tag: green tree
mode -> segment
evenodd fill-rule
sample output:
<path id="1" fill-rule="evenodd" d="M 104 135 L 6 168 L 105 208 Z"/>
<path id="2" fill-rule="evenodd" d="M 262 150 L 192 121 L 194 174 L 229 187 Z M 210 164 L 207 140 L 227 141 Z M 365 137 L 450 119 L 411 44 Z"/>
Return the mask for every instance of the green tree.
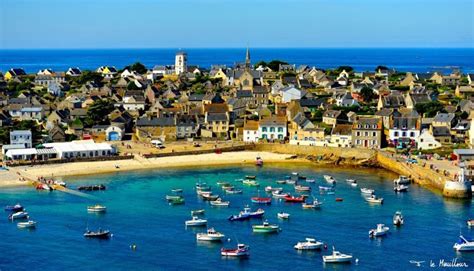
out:
<path id="1" fill-rule="evenodd" d="M 376 73 L 379 69 L 385 70 L 387 70 L 389 69 L 385 66 L 380 65 L 376 67 L 375 69 Z"/>
<path id="2" fill-rule="evenodd" d="M 437 112 L 445 112 L 443 105 L 438 101 L 432 101 L 432 102 L 417 104 L 415 106 L 416 111 L 421 114 L 425 114 L 426 117 L 433 117 L 435 116 Z"/>
<path id="3" fill-rule="evenodd" d="M 344 70 L 349 73 L 353 71 L 353 68 L 350 66 L 339 66 L 335 71 L 339 73 L 343 71 Z"/>
<path id="4" fill-rule="evenodd" d="M 128 66 L 124 68 L 131 70 L 129 71 L 134 71 L 140 74 L 145 74 L 147 72 L 147 68 L 141 63 L 139 62 L 137 62 L 129 66 Z"/>
<path id="5" fill-rule="evenodd" d="M 90 81 L 99 82 L 103 79 L 102 75 L 99 73 L 91 71 L 83 71 L 81 75 L 78 77 L 71 77 L 72 81 L 80 85 L 82 85 Z"/>
<path id="6" fill-rule="evenodd" d="M 362 97 L 365 102 L 369 102 L 373 100 L 375 98 L 375 94 L 372 88 L 365 86 L 361 89 L 360 93 Z"/>
<path id="7" fill-rule="evenodd" d="M 279 66 L 280 64 L 285 65 L 289 64 L 288 63 L 280 60 L 274 60 L 270 61 L 267 65 L 271 70 L 275 71 L 279 71 Z"/>
<path id="8" fill-rule="evenodd" d="M 261 61 L 257 62 L 254 66 L 254 68 L 258 68 L 260 66 L 266 67 L 269 65 L 264 61 Z"/>
<path id="9" fill-rule="evenodd" d="M 94 101 L 93 105 L 90 105 L 87 111 L 87 118 L 91 119 L 95 125 L 96 124 L 104 123 L 106 122 L 108 118 L 108 114 L 109 114 L 114 110 L 114 106 L 113 101 L 106 99 L 101 99 Z M 90 120 L 88 124 L 92 124 L 90 122 Z"/>
<path id="10" fill-rule="evenodd" d="M 139 90 L 140 88 L 136 85 L 134 81 L 130 81 L 127 85 L 127 89 L 130 90 Z"/>

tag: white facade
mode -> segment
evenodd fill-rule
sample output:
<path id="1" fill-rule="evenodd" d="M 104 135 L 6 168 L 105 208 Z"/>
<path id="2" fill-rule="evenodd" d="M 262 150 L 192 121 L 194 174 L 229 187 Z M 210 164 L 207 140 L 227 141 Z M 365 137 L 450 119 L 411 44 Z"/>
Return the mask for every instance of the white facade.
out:
<path id="1" fill-rule="evenodd" d="M 246 142 L 257 143 L 260 137 L 260 135 L 259 130 L 245 130 L 244 128 L 243 133 L 243 141 Z"/>
<path id="2" fill-rule="evenodd" d="M 32 146 L 32 132 L 29 130 L 15 130 L 10 132 L 10 144 L 13 145 L 21 145 L 25 148 L 31 148 Z"/>
<path id="3" fill-rule="evenodd" d="M 109 144 L 105 143 L 96 143 L 92 140 L 82 140 L 78 141 L 67 142 L 53 143 L 46 143 L 42 145 L 47 148 L 54 148 L 57 153 L 57 158 L 63 159 L 76 158 L 89 158 L 105 156 L 109 156 L 115 153 L 115 149 Z"/>
<path id="4" fill-rule="evenodd" d="M 293 86 L 291 86 L 281 90 L 282 102 L 287 103 L 291 102 L 293 100 L 300 100 L 303 96 L 303 91 Z"/>
<path id="5" fill-rule="evenodd" d="M 440 142 L 437 141 L 434 137 L 429 131 L 430 130 L 424 130 L 415 140 L 417 144 L 417 148 L 420 150 L 425 150 L 434 149 L 438 148 L 442 146 Z"/>
<path id="6" fill-rule="evenodd" d="M 417 129 L 389 129 L 389 140 L 394 141 L 396 141 L 400 139 L 401 138 L 409 138 L 412 140 L 416 140 L 420 135 L 420 131 Z"/>
<path id="7" fill-rule="evenodd" d="M 175 57 L 175 73 L 178 75 L 187 72 L 187 54 L 184 52 L 178 52 Z"/>
<path id="8" fill-rule="evenodd" d="M 337 147 L 351 147 L 352 145 L 352 136 L 350 135 L 338 135 L 334 134 L 336 135 L 331 135 L 330 140 L 330 146 Z"/>
<path id="9" fill-rule="evenodd" d="M 285 125 L 275 124 L 268 125 L 266 124 L 264 125 L 260 124 L 259 127 L 258 133 L 262 139 L 275 140 L 283 140 L 287 135 L 287 127 L 285 123 Z"/>

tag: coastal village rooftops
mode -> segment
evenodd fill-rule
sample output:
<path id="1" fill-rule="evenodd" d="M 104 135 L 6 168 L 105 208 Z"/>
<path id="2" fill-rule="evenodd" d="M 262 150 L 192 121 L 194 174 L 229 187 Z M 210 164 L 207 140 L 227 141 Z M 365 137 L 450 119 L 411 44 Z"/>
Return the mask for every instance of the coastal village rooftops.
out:
<path id="1" fill-rule="evenodd" d="M 323 117 L 332 118 L 337 118 L 340 114 L 341 116 L 342 111 L 338 110 L 328 110 L 324 112 Z"/>
<path id="2" fill-rule="evenodd" d="M 352 131 L 352 125 L 350 124 L 337 124 L 332 130 L 331 134 L 334 135 L 351 135 Z"/>
<path id="3" fill-rule="evenodd" d="M 451 136 L 449 128 L 444 126 L 440 126 L 438 127 L 432 127 L 432 132 L 433 136 Z"/>
<path id="4" fill-rule="evenodd" d="M 246 130 L 257 131 L 259 126 L 259 121 L 251 120 L 247 120 L 244 125 L 244 128 L 242 129 Z"/>
<path id="5" fill-rule="evenodd" d="M 226 104 L 209 104 L 204 106 L 204 111 L 208 113 L 223 113 L 228 112 L 228 105 Z"/>
<path id="6" fill-rule="evenodd" d="M 79 140 L 77 141 L 65 142 L 51 143 L 47 143 L 43 144 L 44 147 L 49 148 L 53 148 L 59 152 L 72 152 L 95 151 L 112 151 L 112 148 L 110 144 L 106 143 L 96 143 L 92 140 Z"/>
<path id="7" fill-rule="evenodd" d="M 227 121 L 228 119 L 227 114 L 225 113 L 212 113 L 207 115 L 207 120 L 208 122 L 213 121 Z"/>
<path id="8" fill-rule="evenodd" d="M 434 122 L 453 122 L 451 121 L 455 118 L 455 114 L 453 113 L 440 113 L 438 112 L 436 116 L 433 119 Z"/>
<path id="9" fill-rule="evenodd" d="M 154 118 L 146 117 L 142 117 L 137 120 L 136 125 L 138 127 L 142 126 L 140 127 L 152 126 L 157 127 L 155 126 L 161 127 L 174 126 L 175 124 L 175 119 L 171 117 L 163 117 L 159 118 L 153 117 Z"/>
<path id="10" fill-rule="evenodd" d="M 353 124 L 353 129 L 372 130 L 380 130 L 382 127 L 382 122 L 380 118 L 379 117 L 369 116 L 360 116 L 357 121 Z"/>
<path id="11" fill-rule="evenodd" d="M 268 126 L 275 125 L 286 125 L 287 121 L 285 116 L 269 116 L 271 117 L 267 117 L 260 120 L 260 125 L 270 125 Z"/>

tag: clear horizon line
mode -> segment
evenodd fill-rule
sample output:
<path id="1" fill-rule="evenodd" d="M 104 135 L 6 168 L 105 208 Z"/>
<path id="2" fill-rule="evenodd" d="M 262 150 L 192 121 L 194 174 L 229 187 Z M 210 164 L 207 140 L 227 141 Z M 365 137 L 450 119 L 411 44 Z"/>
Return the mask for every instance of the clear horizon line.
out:
<path id="1" fill-rule="evenodd" d="M 9 50 L 74 50 L 143 50 L 147 49 L 152 50 L 157 50 L 161 49 L 165 50 L 176 49 L 190 50 L 199 49 L 246 49 L 246 47 L 81 47 L 72 47 L 68 48 L 62 47 L 56 48 L 0 48 L 0 50 L 8 51 Z M 338 49 L 336 50 L 345 49 L 349 50 L 356 49 L 402 49 L 465 49 L 474 49 L 474 47 L 415 47 L 417 46 L 409 47 L 335 47 L 308 47 L 304 46 L 300 47 L 269 47 L 258 46 L 254 47 L 248 47 L 251 49 Z"/>

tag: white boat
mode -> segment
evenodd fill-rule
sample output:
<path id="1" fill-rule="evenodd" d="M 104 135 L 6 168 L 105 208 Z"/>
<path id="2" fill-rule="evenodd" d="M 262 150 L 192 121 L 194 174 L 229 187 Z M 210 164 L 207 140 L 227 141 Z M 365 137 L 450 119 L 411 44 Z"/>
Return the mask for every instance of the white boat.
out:
<path id="1" fill-rule="evenodd" d="M 225 193 L 228 194 L 242 194 L 243 192 L 243 190 L 239 189 L 229 189 L 225 190 Z"/>
<path id="2" fill-rule="evenodd" d="M 323 178 L 324 176 L 325 181 L 331 184 L 335 184 L 336 182 L 336 181 L 332 176 L 328 175 L 324 175 Z"/>
<path id="3" fill-rule="evenodd" d="M 247 245 L 243 244 L 238 244 L 236 249 L 230 249 L 222 248 L 221 250 L 221 254 L 222 256 L 233 257 L 246 257 L 250 255 L 249 248 Z"/>
<path id="4" fill-rule="evenodd" d="M 316 250 L 321 249 L 321 248 L 323 245 L 323 243 L 312 238 L 305 238 L 306 241 L 300 242 L 297 243 L 294 247 L 295 249 L 300 250 Z"/>
<path id="5" fill-rule="evenodd" d="M 383 224 L 377 224 L 377 228 L 375 229 L 371 229 L 369 232 L 369 237 L 378 237 L 386 235 L 389 230 L 389 227 L 387 227 Z"/>
<path id="6" fill-rule="evenodd" d="M 384 204 L 383 203 L 383 198 L 379 198 L 375 195 L 370 195 L 370 196 L 366 198 L 366 201 L 370 203 Z"/>
<path id="7" fill-rule="evenodd" d="M 394 214 L 393 219 L 393 224 L 397 226 L 400 226 L 404 224 L 404 219 L 402 213 L 399 211 L 398 211 Z"/>
<path id="8" fill-rule="evenodd" d="M 469 227 L 473 227 L 474 225 L 474 219 L 469 219 L 468 221 L 467 219 L 467 224 Z"/>
<path id="9" fill-rule="evenodd" d="M 406 185 L 401 184 L 397 184 L 396 186 L 395 184 L 394 191 L 397 192 L 404 192 L 408 191 L 408 186 Z"/>
<path id="10" fill-rule="evenodd" d="M 289 219 L 290 215 L 289 213 L 279 212 L 277 215 L 278 218 L 281 219 L 285 220 Z"/>
<path id="11" fill-rule="evenodd" d="M 333 246 L 333 251 L 331 255 L 326 255 L 322 256 L 324 264 L 325 263 L 350 263 L 352 260 L 353 256 L 348 254 L 344 254 L 340 252 L 335 250 Z"/>
<path id="12" fill-rule="evenodd" d="M 24 211 L 19 211 L 21 212 L 16 212 L 9 215 L 9 220 L 22 219 L 28 218 L 28 213 Z"/>
<path id="13" fill-rule="evenodd" d="M 371 195 L 375 192 L 375 190 L 366 188 L 361 188 L 360 190 L 362 194 L 366 194 Z"/>
<path id="14" fill-rule="evenodd" d="M 349 184 L 353 187 L 357 187 L 358 185 L 358 183 L 356 182 Z"/>
<path id="15" fill-rule="evenodd" d="M 88 206 L 87 209 L 88 212 L 106 212 L 106 206 L 98 205 L 94 205 L 92 206 Z"/>
<path id="16" fill-rule="evenodd" d="M 286 180 L 286 184 L 296 184 L 296 180 Z"/>
<path id="17" fill-rule="evenodd" d="M 314 183 L 317 181 L 314 179 L 306 179 L 305 181 L 308 183 Z"/>
<path id="18" fill-rule="evenodd" d="M 310 186 L 296 185 L 295 187 L 295 191 L 302 192 L 304 192 L 311 191 L 311 187 Z"/>
<path id="19" fill-rule="evenodd" d="M 284 198 L 289 195 L 287 193 L 283 193 L 280 191 L 274 191 L 273 193 L 272 191 L 272 196 L 275 198 Z"/>
<path id="20" fill-rule="evenodd" d="M 211 241 L 220 242 L 225 236 L 225 235 L 214 230 L 216 229 L 213 228 L 209 228 L 206 233 L 197 233 L 196 235 L 196 239 L 199 241 Z"/>
<path id="21" fill-rule="evenodd" d="M 458 242 L 455 243 L 453 247 L 456 251 L 474 251 L 474 240 L 468 239 L 461 235 L 460 234 Z"/>
<path id="22" fill-rule="evenodd" d="M 281 191 L 284 189 L 280 187 L 276 187 L 268 186 L 266 187 L 265 188 L 265 192 L 270 192 Z"/>
<path id="23" fill-rule="evenodd" d="M 35 228 L 36 226 L 36 222 L 31 220 L 30 220 L 26 222 L 21 222 L 17 223 L 17 227 L 20 228 Z"/>
<path id="24" fill-rule="evenodd" d="M 229 201 L 224 201 L 220 198 L 219 198 L 214 201 L 210 201 L 210 203 L 212 206 L 227 207 L 231 204 L 230 203 Z"/>
<path id="25" fill-rule="evenodd" d="M 400 177 L 394 180 L 394 184 L 410 184 L 411 182 L 410 178 L 409 178 L 405 176 L 400 176 Z"/>
<path id="26" fill-rule="evenodd" d="M 207 225 L 207 220 L 198 218 L 197 216 L 193 216 L 191 220 L 185 221 L 185 225 L 188 226 L 203 226 Z"/>
<path id="27" fill-rule="evenodd" d="M 349 183 L 355 183 L 358 182 L 354 179 L 346 179 L 346 182 Z"/>
<path id="28" fill-rule="evenodd" d="M 316 198 L 314 201 L 310 203 L 305 203 L 307 202 L 302 203 L 302 208 L 305 209 L 313 209 L 320 208 L 323 203 L 319 201 Z"/>

